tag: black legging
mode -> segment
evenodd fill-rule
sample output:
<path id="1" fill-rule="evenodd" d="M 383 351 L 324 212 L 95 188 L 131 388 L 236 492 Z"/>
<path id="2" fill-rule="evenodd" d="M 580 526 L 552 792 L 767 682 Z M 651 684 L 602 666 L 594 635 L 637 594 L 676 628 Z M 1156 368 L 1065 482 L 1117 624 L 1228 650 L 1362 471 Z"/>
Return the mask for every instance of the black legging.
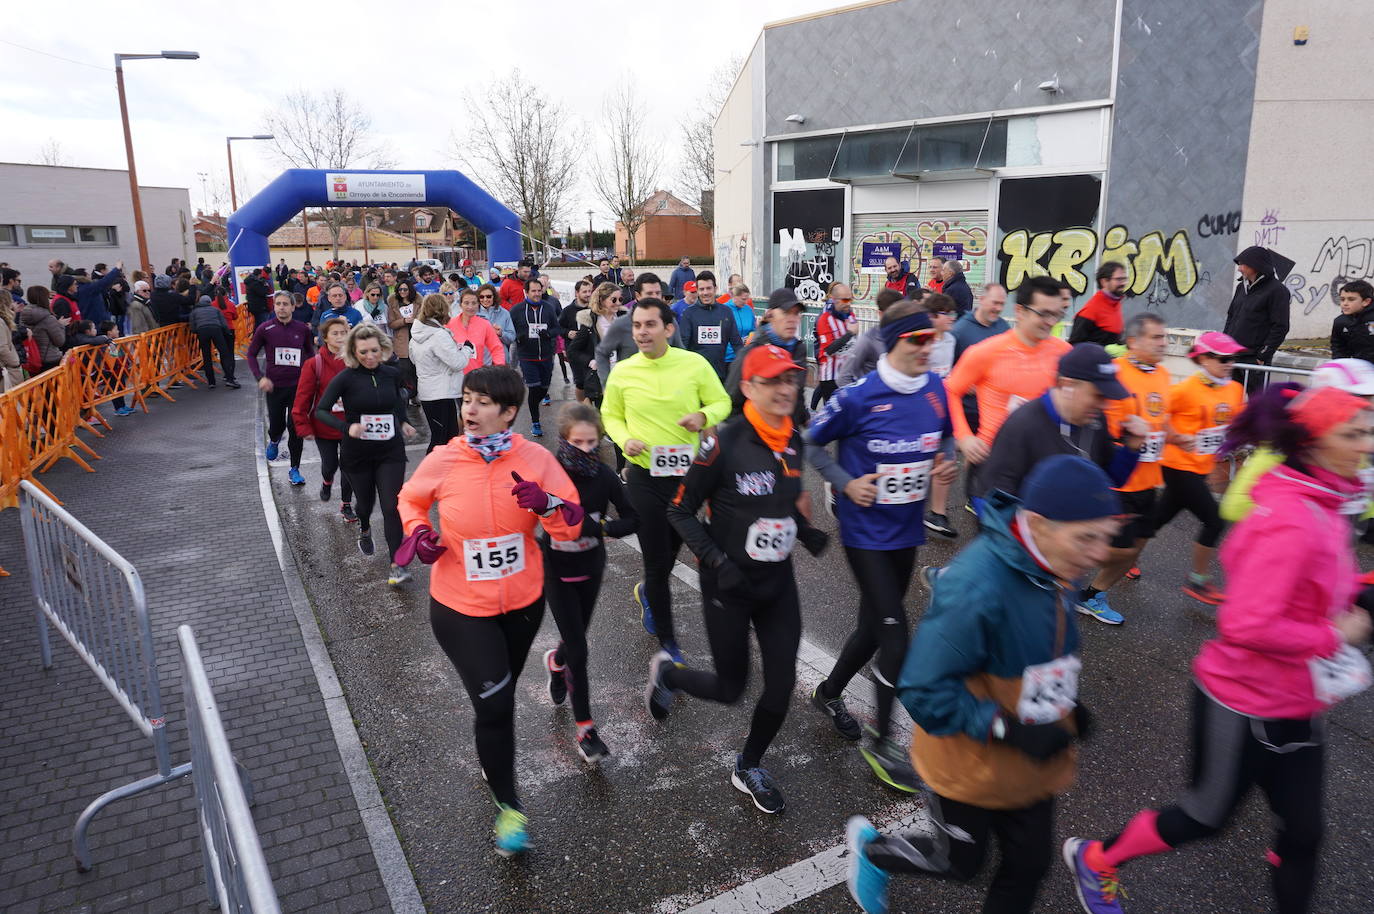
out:
<path id="1" fill-rule="evenodd" d="M 284 387 L 277 386 L 265 394 L 268 417 L 268 436 L 270 441 L 279 442 L 283 434 L 288 434 L 288 447 L 290 458 L 290 466 L 298 468 L 301 460 L 304 442 L 297 434 L 290 416 L 295 398 L 296 386 Z"/>
<path id="2" fill-rule="evenodd" d="M 404 458 L 379 461 L 351 461 L 342 467 L 354 491 L 356 502 L 355 510 L 359 521 L 360 533 L 368 532 L 374 503 L 379 503 L 384 523 L 384 534 L 388 545 L 389 555 L 393 560 L 403 538 L 402 525 L 398 507 L 398 496 L 405 479 L 406 462 Z"/>
<path id="3" fill-rule="evenodd" d="M 426 453 L 446 444 L 457 434 L 458 424 L 458 412 L 456 402 L 452 397 L 439 400 L 427 400 L 420 402 L 429 427 L 430 440 Z"/>
<path id="4" fill-rule="evenodd" d="M 341 443 L 339 439 L 327 439 L 316 434 L 315 439 L 321 462 L 321 473 L 322 481 L 332 484 L 339 466 L 339 451 Z M 342 475 L 340 495 L 342 503 L 348 503 L 352 501 L 353 491 L 346 472 Z"/>
<path id="5" fill-rule="evenodd" d="M 575 720 L 579 723 L 593 721 L 589 700 L 588 670 L 589 654 L 586 636 L 601 587 L 605 563 L 605 547 L 599 547 L 600 561 L 588 555 L 586 579 L 570 581 L 561 580 L 552 568 L 552 563 L 545 558 L 545 595 L 559 631 L 560 639 L 555 657 L 556 664 L 567 666 L 571 680 L 569 689 Z"/>
<path id="6" fill-rule="evenodd" d="M 641 519 L 637 537 L 641 548 L 644 573 L 644 594 L 649 604 L 657 637 L 662 644 L 675 640 L 669 579 L 683 540 L 667 519 L 667 508 L 681 484 L 681 477 L 653 477 L 648 469 L 635 465 L 630 465 L 625 489 L 630 503 Z"/>
<path id="7" fill-rule="evenodd" d="M 528 405 L 531 416 L 531 422 L 538 423 L 541 421 L 540 416 L 540 410 L 542 401 L 548 393 L 548 388 L 543 386 L 528 387 Z"/>
<path id="8" fill-rule="evenodd" d="M 837 382 L 833 380 L 823 380 L 818 382 L 814 389 L 810 404 L 810 410 L 815 411 L 818 405 L 827 401 L 834 393 L 837 389 Z"/>
<path id="9" fill-rule="evenodd" d="M 715 672 L 665 666 L 664 684 L 703 699 L 731 705 L 740 699 L 747 685 L 750 663 L 749 631 L 752 624 L 759 646 L 764 684 L 742 752 L 742 767 L 756 768 L 784 721 L 795 682 L 796 659 L 801 633 L 799 598 L 790 561 L 785 568 L 770 569 L 765 575 L 755 575 L 745 590 L 721 591 L 714 584 L 715 569 L 703 569 L 703 611 Z"/>
<path id="10" fill-rule="evenodd" d="M 1052 863 L 1054 806 L 1052 797 L 1022 809 L 987 809 L 932 795 L 929 800 L 931 815 L 954 829 L 961 829 L 971 841 L 955 840 L 940 832 L 934 838 L 927 832 L 881 836 L 866 846 L 865 852 L 872 863 L 889 872 L 929 875 L 967 881 L 972 879 L 981 871 L 993 833 L 1000 844 L 1000 864 L 990 883 L 982 910 L 983 914 L 1027 914 L 1033 910 L 1040 883 Z"/>
<path id="11" fill-rule="evenodd" d="M 1218 504 L 1207 484 L 1207 475 L 1161 466 L 1165 488 L 1161 498 L 1155 523 L 1156 529 L 1163 529 L 1181 510 L 1186 509 L 1203 524 L 1195 542 L 1207 548 L 1215 548 L 1225 530 L 1225 524 L 1220 515 Z"/>
<path id="12" fill-rule="evenodd" d="M 223 374 L 227 383 L 235 382 L 235 365 L 233 348 L 223 329 L 217 329 L 213 331 L 202 331 L 197 334 L 199 340 L 203 363 L 203 370 L 208 384 L 215 384 L 215 375 L 213 357 L 213 350 L 217 350 Z"/>
<path id="13" fill-rule="evenodd" d="M 471 616 L 458 612 L 431 598 L 430 621 L 436 639 L 459 673 L 474 708 L 473 726 L 478 758 L 490 789 L 497 802 L 520 808 L 516 787 L 514 718 L 517 682 L 544 615 L 543 599 L 522 609 L 491 616 Z"/>
<path id="14" fill-rule="evenodd" d="M 903 603 L 913 570 L 916 554 L 916 547 L 885 551 L 869 550 L 846 546 L 845 553 L 860 591 L 860 600 L 857 627 L 847 640 L 829 676 L 818 687 L 823 698 L 836 698 L 865 664 L 877 654 L 874 668 L 878 736 L 885 737 L 889 734 L 895 687 L 908 645 L 908 625 Z"/>

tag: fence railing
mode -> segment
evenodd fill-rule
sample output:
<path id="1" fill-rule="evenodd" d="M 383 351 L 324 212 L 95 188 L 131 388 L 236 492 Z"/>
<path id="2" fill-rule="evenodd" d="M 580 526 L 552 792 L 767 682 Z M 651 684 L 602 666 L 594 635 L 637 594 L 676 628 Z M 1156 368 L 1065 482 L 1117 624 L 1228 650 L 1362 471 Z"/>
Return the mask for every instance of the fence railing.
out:
<path id="1" fill-rule="evenodd" d="M 1238 363 L 1234 367 L 1233 378 L 1241 383 L 1246 390 L 1252 392 L 1258 388 L 1269 384 L 1291 382 L 1306 385 L 1313 374 L 1312 370 L 1293 367 Z"/>
<path id="2" fill-rule="evenodd" d="M 88 871 L 93 863 L 86 835 L 93 817 L 110 804 L 190 774 L 191 765 L 171 765 L 151 629 L 142 581 L 132 565 L 30 481 L 20 483 L 21 523 L 36 606 L 42 664 L 45 670 L 52 666 L 49 626 L 56 629 L 84 661 L 153 746 L 158 772 L 104 793 L 91 802 L 79 816 L 73 831 L 73 848 L 79 871 Z"/>
<path id="3" fill-rule="evenodd" d="M 191 772 L 196 794 L 209 905 L 244 914 L 278 914 L 280 909 L 249 808 L 251 804 L 251 781 L 233 756 L 192 628 L 182 624 L 178 629 L 183 675 L 183 692 L 191 749 Z"/>

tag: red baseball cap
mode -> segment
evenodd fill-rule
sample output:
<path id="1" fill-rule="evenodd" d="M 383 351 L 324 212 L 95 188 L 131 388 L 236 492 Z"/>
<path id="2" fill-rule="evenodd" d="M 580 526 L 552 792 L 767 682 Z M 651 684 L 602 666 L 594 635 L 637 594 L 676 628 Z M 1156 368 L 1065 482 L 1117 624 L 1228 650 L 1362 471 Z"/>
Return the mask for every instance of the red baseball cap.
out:
<path id="1" fill-rule="evenodd" d="M 774 378 L 793 370 L 805 370 L 783 348 L 771 344 L 753 348 L 746 354 L 741 377 L 748 378 L 758 377 Z"/>
<path id="2" fill-rule="evenodd" d="M 696 281 L 688 281 L 683 284 L 684 291 L 689 292 L 697 292 L 697 285 Z"/>

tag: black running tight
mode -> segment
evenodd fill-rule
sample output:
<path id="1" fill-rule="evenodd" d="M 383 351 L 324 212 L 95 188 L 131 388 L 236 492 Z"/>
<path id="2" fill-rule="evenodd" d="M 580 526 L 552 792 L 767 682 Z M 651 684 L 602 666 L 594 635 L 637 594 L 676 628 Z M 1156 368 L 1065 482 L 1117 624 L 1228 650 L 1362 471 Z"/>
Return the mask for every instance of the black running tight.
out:
<path id="1" fill-rule="evenodd" d="M 532 423 L 539 423 L 541 420 L 541 406 L 543 399 L 547 396 L 548 388 L 543 386 L 528 387 L 528 405 Z"/>
<path id="2" fill-rule="evenodd" d="M 591 560 L 585 563 L 588 567 L 585 580 L 562 581 L 552 569 L 552 562 L 545 560 L 545 595 L 561 636 L 555 657 L 557 663 L 568 667 L 570 683 L 570 694 L 575 720 L 579 723 L 591 721 L 588 685 L 588 648 L 586 635 L 601 587 L 605 563 L 604 547 L 598 547 L 600 561 Z"/>
<path id="3" fill-rule="evenodd" d="M 339 439 L 327 439 L 316 435 L 315 440 L 321 462 L 321 473 L 322 481 L 333 484 L 339 466 L 339 451 L 341 443 Z M 346 473 L 343 473 L 341 483 L 341 501 L 346 503 L 352 501 L 353 490 Z"/>
<path id="4" fill-rule="evenodd" d="M 648 469 L 632 464 L 627 473 L 626 495 L 641 521 L 637 536 L 641 547 L 644 576 L 644 595 L 649 604 L 657 637 L 661 645 L 675 640 L 671 598 L 670 579 L 682 541 L 681 537 L 667 519 L 666 510 L 681 484 L 682 477 L 653 477 Z"/>
<path id="5" fill-rule="evenodd" d="M 729 705 L 741 698 L 747 684 L 750 664 L 749 629 L 753 628 L 760 649 L 764 687 L 752 717 L 751 726 L 742 751 L 743 768 L 756 768 L 784 721 L 795 682 L 796 657 L 802 631 L 798 594 L 790 562 L 785 567 L 751 577 L 751 584 L 741 590 L 719 591 L 712 581 L 703 580 L 703 611 L 715 672 L 667 666 L 665 684 L 696 697 Z M 714 578 L 714 569 L 702 569 L 703 579 Z"/>
<path id="6" fill-rule="evenodd" d="M 356 513 L 359 519 L 360 532 L 370 530 L 371 516 L 374 504 L 379 504 L 384 524 L 384 533 L 392 560 L 403 539 L 402 524 L 398 507 L 398 496 L 405 479 L 406 462 L 402 459 L 379 462 L 360 461 L 351 462 L 343 469 L 354 492 Z"/>
<path id="7" fill-rule="evenodd" d="M 869 550 L 846 546 L 845 553 L 860 591 L 860 599 L 858 625 L 846 642 L 829 676 L 819 687 L 821 695 L 828 700 L 837 697 L 865 664 L 877 654 L 874 666 L 878 735 L 883 738 L 889 734 L 895 686 L 908 645 L 908 624 L 903 604 L 916 558 L 916 547 L 887 551 Z"/>
<path id="8" fill-rule="evenodd" d="M 479 762 L 496 802 L 520 808 L 515 779 L 515 739 L 514 722 L 516 686 L 544 614 L 543 599 L 522 609 L 493 616 L 470 616 L 456 611 L 431 598 L 430 621 L 436 639 L 458 672 L 474 708 L 473 728 Z"/>
<path id="9" fill-rule="evenodd" d="M 1226 526 L 1220 515 L 1217 501 L 1207 484 L 1207 475 L 1166 467 L 1161 468 L 1165 487 L 1161 498 L 1155 523 L 1156 530 L 1161 529 L 1185 508 L 1204 525 L 1195 539 L 1198 545 L 1209 548 L 1216 548 Z"/>
<path id="10" fill-rule="evenodd" d="M 815 411 L 819 404 L 825 403 L 834 394 L 837 389 L 837 382 L 833 380 L 823 380 L 818 382 L 814 389 L 810 402 L 810 410 Z"/>
<path id="11" fill-rule="evenodd" d="M 268 418 L 268 437 L 270 441 L 278 442 L 284 433 L 288 435 L 288 447 L 291 467 L 299 467 L 301 460 L 304 442 L 297 434 L 291 418 L 291 411 L 295 400 L 296 386 L 290 387 L 275 387 L 265 394 Z"/>
<path id="12" fill-rule="evenodd" d="M 457 433 L 459 425 L 457 403 L 452 397 L 438 400 L 429 400 L 421 401 L 421 406 L 427 421 L 430 439 L 426 452 L 431 452 L 434 448 L 446 445 Z"/>

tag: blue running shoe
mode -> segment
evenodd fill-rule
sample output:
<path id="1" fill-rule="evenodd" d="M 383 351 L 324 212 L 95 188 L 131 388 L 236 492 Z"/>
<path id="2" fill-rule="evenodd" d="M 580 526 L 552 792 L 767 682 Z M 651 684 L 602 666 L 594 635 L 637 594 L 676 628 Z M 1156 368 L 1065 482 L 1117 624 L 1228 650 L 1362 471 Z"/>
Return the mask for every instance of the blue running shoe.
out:
<path id="1" fill-rule="evenodd" d="M 768 771 L 764 767 L 744 768 L 742 754 L 738 754 L 731 780 L 732 785 L 738 790 L 750 796 L 756 808 L 765 813 L 774 814 L 782 812 L 785 808 L 785 799 Z"/>
<path id="2" fill-rule="evenodd" d="M 1074 878 L 1077 896 L 1086 914 L 1122 914 L 1122 908 L 1117 898 L 1126 896 L 1118 881 L 1116 868 L 1104 863 L 1098 868 L 1088 863 L 1086 857 L 1089 850 L 1094 849 L 1100 854 L 1100 843 L 1076 837 L 1065 841 L 1062 850 L 1063 859 Z"/>
<path id="3" fill-rule="evenodd" d="M 270 441 L 265 450 L 265 458 L 269 461 L 274 461 L 278 459 L 279 453 L 279 443 L 276 441 Z"/>
<path id="4" fill-rule="evenodd" d="M 533 422 L 531 425 L 531 437 L 543 437 L 542 427 L 540 422 Z"/>
<path id="5" fill-rule="evenodd" d="M 506 804 L 501 804 L 494 827 L 495 847 L 498 854 L 508 857 L 525 852 L 528 848 L 527 827 L 527 817 L 520 811 Z"/>
<path id="6" fill-rule="evenodd" d="M 673 663 L 679 667 L 685 667 L 685 661 L 682 653 L 678 645 L 675 640 L 670 639 L 662 643 L 662 649 L 666 651 L 672 659 Z"/>
<path id="7" fill-rule="evenodd" d="M 852 898 L 866 914 L 888 914 L 888 887 L 890 875 L 870 861 L 865 853 L 867 845 L 879 837 L 879 833 L 869 820 L 861 816 L 853 816 L 848 821 L 846 829 L 846 839 L 848 870 L 847 884 Z"/>
<path id="8" fill-rule="evenodd" d="M 304 486 L 306 482 L 304 477 L 298 468 L 292 466 L 288 473 L 288 480 L 292 486 Z"/>
<path id="9" fill-rule="evenodd" d="M 123 417 L 133 415 L 135 411 L 131 408 L 126 406 L 127 407 L 115 408 L 115 415 Z"/>
<path id="10" fill-rule="evenodd" d="M 632 591 L 633 598 L 641 613 L 641 621 L 647 634 L 654 636 L 656 632 L 651 609 L 647 601 L 645 594 L 644 581 L 635 584 Z"/>
<path id="11" fill-rule="evenodd" d="M 1106 592 L 1099 592 L 1089 600 L 1077 603 L 1076 608 L 1079 613 L 1086 615 L 1106 624 L 1113 625 L 1121 625 L 1124 621 L 1124 617 L 1109 606 Z"/>

